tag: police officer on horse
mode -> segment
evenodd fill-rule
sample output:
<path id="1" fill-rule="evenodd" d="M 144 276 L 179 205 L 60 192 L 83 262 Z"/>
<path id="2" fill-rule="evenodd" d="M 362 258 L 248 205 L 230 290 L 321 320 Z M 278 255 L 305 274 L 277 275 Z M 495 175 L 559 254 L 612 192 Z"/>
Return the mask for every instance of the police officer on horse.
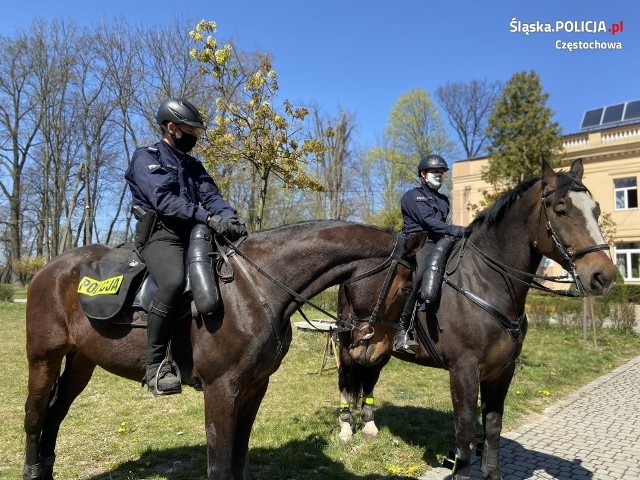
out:
<path id="1" fill-rule="evenodd" d="M 158 291 L 150 306 L 147 319 L 148 329 L 146 356 L 146 381 L 150 391 L 157 395 L 181 393 L 180 379 L 170 364 L 164 362 L 174 322 L 191 314 L 190 303 L 182 301 L 185 284 L 185 255 L 192 230 L 197 225 L 206 225 L 216 234 L 223 235 L 232 241 L 247 235 L 245 224 L 237 218 L 237 211 L 224 199 L 214 181 L 199 161 L 189 154 L 206 128 L 201 115 L 195 106 L 186 100 L 171 98 L 161 103 L 155 119 L 162 133 L 162 139 L 153 146 L 138 148 L 134 153 L 125 177 L 129 184 L 133 199 L 133 208 L 139 212 L 135 242 L 137 250 L 158 286 Z"/>
<path id="2" fill-rule="evenodd" d="M 420 181 L 420 185 L 411 189 L 404 194 L 401 200 L 401 209 L 403 217 L 403 224 L 402 233 L 406 236 L 423 231 L 428 232 L 428 237 L 422 249 L 417 252 L 416 257 L 417 266 L 414 278 L 414 288 L 412 293 L 409 297 L 399 320 L 398 329 L 394 337 L 394 350 L 414 353 L 417 349 L 418 343 L 410 337 L 408 333 L 412 316 L 417 300 L 417 296 L 420 289 L 420 282 L 426 269 L 428 255 L 434 250 L 437 241 L 447 235 L 462 237 L 465 231 L 464 227 L 447 223 L 447 219 L 450 209 L 450 203 L 448 197 L 438 191 L 443 181 L 443 174 L 449 170 L 446 161 L 439 155 L 432 154 L 424 157 L 420 160 L 417 171 Z"/>

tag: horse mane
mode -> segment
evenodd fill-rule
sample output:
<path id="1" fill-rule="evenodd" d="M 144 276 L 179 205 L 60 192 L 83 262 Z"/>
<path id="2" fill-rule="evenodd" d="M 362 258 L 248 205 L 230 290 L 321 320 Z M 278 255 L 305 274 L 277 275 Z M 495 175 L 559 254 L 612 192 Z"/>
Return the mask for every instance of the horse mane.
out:
<path id="1" fill-rule="evenodd" d="M 541 179 L 539 177 L 524 181 L 511 190 L 504 193 L 492 205 L 481 212 L 476 217 L 467 228 L 471 230 L 484 224 L 490 227 L 495 225 L 501 221 L 509 210 L 520 197 Z M 562 171 L 557 173 L 556 187 L 552 193 L 558 198 L 563 198 L 571 190 L 580 190 L 589 191 L 580 180 L 569 173 Z"/>
<path id="2" fill-rule="evenodd" d="M 495 225 L 501 221 L 517 200 L 523 196 L 525 192 L 529 190 L 540 178 L 535 178 L 522 182 L 511 190 L 504 193 L 490 206 L 478 214 L 467 228 L 474 229 L 484 224 L 491 226 Z"/>

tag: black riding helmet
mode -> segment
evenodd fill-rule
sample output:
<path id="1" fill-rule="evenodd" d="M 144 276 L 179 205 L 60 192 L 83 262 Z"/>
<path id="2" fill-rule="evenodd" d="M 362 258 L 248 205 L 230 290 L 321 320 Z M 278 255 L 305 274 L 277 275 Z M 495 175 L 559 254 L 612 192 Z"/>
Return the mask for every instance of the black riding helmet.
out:
<path id="1" fill-rule="evenodd" d="M 188 101 L 180 99 L 171 98 L 162 102 L 158 109 L 156 119 L 158 125 L 163 125 L 165 122 L 170 121 L 177 124 L 186 124 L 197 128 L 206 129 L 205 125 L 200 113 L 196 107 Z"/>
<path id="2" fill-rule="evenodd" d="M 418 175 L 420 175 L 420 172 L 424 170 L 442 168 L 448 171 L 449 169 L 445 160 L 440 156 L 435 154 L 431 154 L 422 158 L 419 163 L 418 168 Z"/>

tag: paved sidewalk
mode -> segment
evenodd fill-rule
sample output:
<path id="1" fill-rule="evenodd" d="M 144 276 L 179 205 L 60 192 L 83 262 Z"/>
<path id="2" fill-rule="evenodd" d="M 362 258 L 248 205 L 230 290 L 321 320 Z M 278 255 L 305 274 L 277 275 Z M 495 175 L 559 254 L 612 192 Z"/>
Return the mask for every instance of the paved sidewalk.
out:
<path id="1" fill-rule="evenodd" d="M 547 409 L 531 423 L 510 432 L 503 431 L 501 443 L 501 471 L 503 480 L 537 479 L 590 480 L 640 480 L 640 356 L 584 387 L 575 393 Z M 452 471 L 442 468 L 435 468 L 420 480 L 441 480 L 450 477 Z M 472 480 L 482 479 L 477 458 L 473 457 Z"/>

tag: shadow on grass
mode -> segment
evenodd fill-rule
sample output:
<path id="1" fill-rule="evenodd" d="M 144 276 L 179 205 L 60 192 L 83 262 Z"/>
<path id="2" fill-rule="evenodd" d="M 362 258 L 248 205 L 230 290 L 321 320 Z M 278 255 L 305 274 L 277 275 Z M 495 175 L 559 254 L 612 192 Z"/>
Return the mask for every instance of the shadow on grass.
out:
<path id="1" fill-rule="evenodd" d="M 325 454 L 330 439 L 316 434 L 311 434 L 301 440 L 293 440 L 276 448 L 251 448 L 250 453 L 250 468 L 255 480 L 308 480 L 320 478 L 330 480 L 393 480 L 416 477 L 393 475 L 383 471 L 374 474 L 358 475 L 346 469 L 344 464 Z M 376 410 L 376 421 L 380 429 L 388 429 L 392 435 L 424 450 L 423 461 L 432 468 L 440 467 L 442 458 L 454 443 L 453 414 L 425 408 L 385 405 Z M 145 451 L 138 460 L 121 463 L 111 471 L 93 476 L 88 480 L 140 480 L 151 477 L 163 479 L 180 480 L 206 479 L 207 462 L 206 457 L 206 445 L 193 447 L 181 447 Z M 533 478 L 535 471 L 544 471 L 559 479 L 581 478 L 588 479 L 593 478 L 593 474 L 582 466 L 579 458 L 571 461 L 556 456 L 527 449 L 517 442 L 502 437 L 501 453 L 502 479 L 507 480 Z M 374 445 L 368 453 L 366 444 L 360 444 L 352 454 L 349 446 L 344 447 L 344 455 L 375 455 Z M 478 458 L 472 457 L 474 478 L 481 478 Z M 356 438 L 360 433 L 358 424 L 355 434 Z"/>
<path id="2" fill-rule="evenodd" d="M 327 445 L 326 441 L 316 436 L 310 436 L 302 440 L 291 441 L 276 449 L 255 448 L 250 450 L 250 469 L 254 480 L 316 480 L 320 478 L 324 480 L 396 480 L 414 478 L 400 475 L 373 474 L 369 475 L 357 475 L 347 471 L 343 465 L 324 454 L 322 450 Z M 137 460 L 120 463 L 112 470 L 91 477 L 87 480 L 142 480 L 150 477 L 171 480 L 207 480 L 206 448 L 203 444 L 201 447 L 179 447 L 144 452 Z"/>
<path id="3" fill-rule="evenodd" d="M 406 443 L 418 446 L 424 449 L 423 460 L 432 467 L 440 466 L 442 457 L 447 454 L 455 442 L 455 436 L 453 414 L 427 408 L 418 407 L 396 406 L 389 404 L 376 409 L 375 417 L 378 428 L 386 427 L 395 436 L 400 438 Z"/>
<path id="4" fill-rule="evenodd" d="M 251 447 L 249 455 L 251 472 L 256 480 L 308 480 L 321 478 L 331 480 L 377 480 L 413 478 L 382 471 L 371 474 L 358 475 L 346 469 L 343 463 L 329 456 L 324 452 L 337 440 L 318 434 L 309 434 L 304 439 L 293 440 L 275 448 Z M 453 441 L 453 425 L 451 415 L 431 409 L 386 405 L 377 409 L 376 416 L 379 427 L 388 429 L 392 435 L 423 449 L 425 462 L 433 467 L 439 465 L 438 455 L 444 454 Z M 171 448 L 145 451 L 138 459 L 118 464 L 110 471 L 93 476 L 88 480 L 141 480 L 149 477 L 176 480 L 206 479 L 207 462 L 206 457 L 206 445 Z M 359 436 L 361 425 L 358 421 L 354 440 L 356 447 L 343 446 L 344 455 L 376 455 L 374 450 L 380 448 L 380 444 L 371 446 L 371 452 Z M 337 425 L 338 412 L 334 409 L 320 409 L 316 418 L 319 424 L 308 426 L 312 431 L 318 426 L 318 432 L 327 431 L 327 426 Z M 335 428 L 331 434 L 338 436 Z"/>

